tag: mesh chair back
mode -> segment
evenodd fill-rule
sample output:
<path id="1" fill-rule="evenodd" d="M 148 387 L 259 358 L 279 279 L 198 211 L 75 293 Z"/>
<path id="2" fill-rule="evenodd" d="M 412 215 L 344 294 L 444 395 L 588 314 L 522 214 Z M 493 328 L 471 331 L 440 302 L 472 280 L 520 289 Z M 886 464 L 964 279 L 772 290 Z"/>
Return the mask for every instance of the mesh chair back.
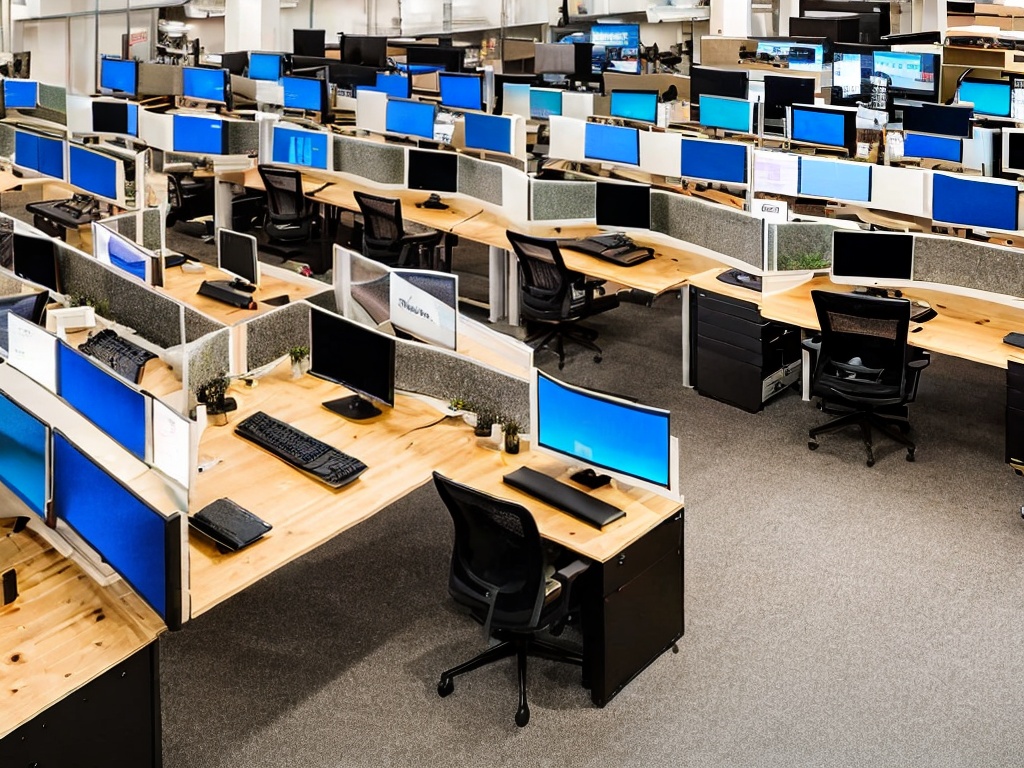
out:
<path id="1" fill-rule="evenodd" d="M 538 625 L 545 595 L 545 557 L 541 539 L 535 522 L 526 508 L 457 483 L 435 472 L 433 476 L 437 490 L 452 518 L 455 531 L 449 586 L 453 598 L 482 612 L 491 608 L 490 625 L 497 628 L 530 629 Z"/>
<path id="2" fill-rule="evenodd" d="M 369 240 L 381 243 L 390 243 L 404 236 L 404 230 L 402 220 L 401 203 L 399 199 L 382 197 L 366 194 L 356 191 L 354 195 L 364 219 L 364 236 Z"/>
<path id="3" fill-rule="evenodd" d="M 258 169 L 267 193 L 267 203 L 270 215 L 275 218 L 288 219 L 297 219 L 302 217 L 305 209 L 305 202 L 303 197 L 301 172 L 293 169 L 284 169 L 260 165 Z"/>
<path id="4" fill-rule="evenodd" d="M 553 312 L 562 315 L 569 309 L 572 275 L 564 265 L 557 240 L 533 237 L 507 230 L 507 237 L 517 257 L 519 266 L 523 308 L 527 312 Z"/>

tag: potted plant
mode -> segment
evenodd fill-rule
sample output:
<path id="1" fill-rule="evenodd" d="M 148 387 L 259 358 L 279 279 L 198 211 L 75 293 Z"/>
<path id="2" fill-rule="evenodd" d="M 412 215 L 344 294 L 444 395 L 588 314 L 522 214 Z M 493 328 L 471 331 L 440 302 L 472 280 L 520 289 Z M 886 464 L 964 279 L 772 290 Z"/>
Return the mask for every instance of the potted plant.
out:
<path id="1" fill-rule="evenodd" d="M 507 419 L 503 425 L 504 443 L 505 451 L 510 454 L 517 454 L 520 449 L 520 425 L 513 419 Z"/>
<path id="2" fill-rule="evenodd" d="M 310 350 L 308 346 L 298 345 L 300 346 L 294 346 L 289 349 L 289 356 L 291 361 L 292 373 L 292 378 L 297 379 L 304 375 L 309 370 L 310 362 L 309 360 Z"/>
<path id="3" fill-rule="evenodd" d="M 231 381 L 225 375 L 211 380 L 199 386 L 196 391 L 197 400 L 207 406 L 207 413 L 211 415 L 222 414 L 237 409 L 237 404 L 234 398 L 226 397 L 226 393 Z"/>
<path id="4" fill-rule="evenodd" d="M 497 419 L 496 415 L 492 412 L 486 409 L 482 409 L 477 412 L 476 424 L 474 430 L 474 434 L 479 437 L 490 437 L 492 433 L 492 428 Z"/>

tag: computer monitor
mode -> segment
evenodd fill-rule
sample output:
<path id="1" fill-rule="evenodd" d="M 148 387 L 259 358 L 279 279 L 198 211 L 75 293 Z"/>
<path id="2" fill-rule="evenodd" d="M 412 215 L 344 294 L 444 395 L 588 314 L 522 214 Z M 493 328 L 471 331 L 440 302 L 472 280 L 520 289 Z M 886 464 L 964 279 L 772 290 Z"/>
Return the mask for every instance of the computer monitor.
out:
<path id="1" fill-rule="evenodd" d="M 287 109 L 293 109 L 317 112 L 323 114 L 329 112 L 327 81 L 317 78 L 286 76 L 281 79 L 283 90 L 283 106 Z"/>
<path id="2" fill-rule="evenodd" d="M 457 109 L 483 111 L 484 107 L 483 98 L 483 76 L 478 74 L 445 72 L 440 72 L 439 77 L 439 83 L 441 106 Z"/>
<path id="3" fill-rule="evenodd" d="M 966 77 L 961 82 L 958 89 L 958 103 L 973 103 L 974 114 L 986 116 L 1009 117 L 1011 110 L 1011 83 L 1007 80 L 994 80 Z"/>
<path id="4" fill-rule="evenodd" d="M 865 45 L 846 43 L 836 43 L 833 50 L 833 72 L 831 94 L 831 104 L 853 105 L 870 93 L 870 78 L 874 71 L 874 53 L 879 50 L 888 52 L 888 46 Z"/>
<path id="5" fill-rule="evenodd" d="M 278 82 L 284 70 L 283 63 L 284 57 L 281 53 L 258 52 L 249 53 L 248 75 L 249 79 L 271 81 Z"/>
<path id="6" fill-rule="evenodd" d="M 221 62 L 221 66 L 229 71 L 230 74 L 240 76 L 244 75 L 249 63 L 249 51 L 238 51 L 236 52 L 227 52 L 220 54 Z"/>
<path id="7" fill-rule="evenodd" d="M 973 107 L 969 105 L 945 105 L 920 102 L 902 102 L 897 107 L 902 113 L 903 126 L 905 130 L 959 138 L 971 138 L 973 134 L 972 120 L 973 114 Z"/>
<path id="8" fill-rule="evenodd" d="M 910 234 L 860 231 L 838 229 L 833 232 L 830 278 L 833 283 L 869 287 L 897 288 L 909 285 L 913 278 L 914 236 Z"/>
<path id="9" fill-rule="evenodd" d="M 224 121 L 218 117 L 209 117 L 187 114 L 174 114 L 172 123 L 173 127 L 173 151 L 178 152 L 184 152 L 204 154 L 227 154 L 227 132 L 224 128 Z"/>
<path id="10" fill-rule="evenodd" d="M 38 104 L 38 82 L 33 80 L 6 78 L 3 79 L 4 105 L 5 109 L 34 109 Z"/>
<path id="11" fill-rule="evenodd" d="M 421 67 L 452 72 L 462 72 L 465 68 L 465 48 L 450 46 L 416 45 L 407 47 L 406 56 L 407 64 L 411 67 Z"/>
<path id="12" fill-rule="evenodd" d="M 92 105 L 92 130 L 97 133 L 105 133 L 138 136 L 138 104 L 121 101 L 113 101 L 93 100 Z"/>
<path id="13" fill-rule="evenodd" d="M 324 29 L 305 29 L 297 28 L 293 30 L 293 53 L 297 55 L 323 57 L 326 51 L 326 34 Z"/>
<path id="14" fill-rule="evenodd" d="M 386 107 L 385 127 L 387 132 L 432 140 L 434 136 L 434 126 L 436 119 L 436 106 L 430 103 L 413 100 L 389 98 Z"/>
<path id="15" fill-rule="evenodd" d="M 584 145 L 584 155 L 587 159 L 607 161 L 615 163 L 635 165 L 639 165 L 639 131 L 634 128 L 615 126 L 605 124 L 588 122 L 585 126 Z"/>
<path id="16" fill-rule="evenodd" d="M 231 91 L 230 73 L 227 69 L 200 67 L 187 67 L 182 68 L 183 95 L 187 98 L 219 105 L 228 105 Z"/>
<path id="17" fill-rule="evenodd" d="M 508 84 L 534 86 L 538 86 L 542 83 L 542 79 L 537 74 L 494 74 L 494 82 L 495 102 L 493 108 L 493 114 L 504 114 L 504 86 Z"/>
<path id="18" fill-rule="evenodd" d="M 72 185 L 113 202 L 118 200 L 118 183 L 124 181 L 120 170 L 118 160 L 106 154 L 86 148 L 77 144 L 70 144 L 68 151 L 69 181 Z"/>
<path id="19" fill-rule="evenodd" d="M 408 153 L 407 173 L 407 188 L 414 189 L 453 193 L 458 192 L 458 155 L 454 152 L 410 149 Z"/>
<path id="20" fill-rule="evenodd" d="M 659 99 L 659 92 L 655 90 L 616 90 L 611 92 L 609 111 L 610 116 L 650 123 L 657 123 L 657 110 Z"/>
<path id="21" fill-rule="evenodd" d="M 530 449 L 579 463 L 598 472 L 608 473 L 625 484 L 639 486 L 663 495 L 678 497 L 678 443 L 671 435 L 670 411 L 639 404 L 564 383 L 534 368 L 531 383 L 531 425 L 534 439 Z"/>
<path id="22" fill-rule="evenodd" d="M 754 102 L 748 100 L 704 94 L 702 98 L 702 104 L 699 114 L 699 122 L 702 126 L 721 130 L 748 134 L 755 133 Z"/>
<path id="23" fill-rule="evenodd" d="M 735 184 L 746 184 L 748 176 L 748 145 L 732 142 L 683 138 L 681 145 L 681 162 L 680 175 L 690 179 Z"/>
<path id="24" fill-rule="evenodd" d="M 531 87 L 529 94 L 530 117 L 536 119 L 546 119 L 553 115 L 558 116 L 562 115 L 562 96 L 564 91 L 557 89 Z"/>
<path id="25" fill-rule="evenodd" d="M 336 86 L 341 94 L 353 96 L 357 88 L 365 86 L 375 87 L 378 68 L 340 63 L 330 65 L 328 69 L 329 81 Z"/>
<path id="26" fill-rule="evenodd" d="M 799 195 L 804 196 L 817 197 L 835 200 L 862 202 L 869 202 L 871 198 L 871 165 L 866 163 L 842 161 L 801 156 L 799 167 Z"/>
<path id="27" fill-rule="evenodd" d="M 100 62 L 100 88 L 107 91 L 132 97 L 136 96 L 138 89 L 138 69 L 136 61 L 110 57 L 103 57 Z"/>
<path id="28" fill-rule="evenodd" d="M 820 107 L 808 105 L 796 105 L 791 107 L 788 125 L 790 138 L 794 140 L 829 146 L 846 148 L 852 157 L 856 151 L 856 109 L 837 107 Z"/>
<path id="29" fill-rule="evenodd" d="M 651 222 L 651 189 L 649 185 L 598 181 L 596 185 L 596 196 L 595 217 L 597 226 L 618 229 L 630 229 L 649 230 Z"/>
<path id="30" fill-rule="evenodd" d="M 785 61 L 787 68 L 794 71 L 821 71 L 831 59 L 831 43 L 825 38 L 819 37 L 768 38 L 759 40 L 756 47 L 757 58 L 777 64 Z"/>
<path id="31" fill-rule="evenodd" d="M 609 71 L 631 74 L 640 74 L 640 36 L 638 24 L 608 24 L 595 24 L 591 29 L 590 41 L 593 45 L 592 58 L 592 72 L 598 74 Z"/>
<path id="32" fill-rule="evenodd" d="M 161 617 L 171 630 L 180 628 L 182 617 L 182 563 L 183 517 L 180 512 L 164 515 L 145 501 L 87 455 L 58 430 L 53 433 L 53 508 L 56 519 L 70 527 L 97 556 L 117 572 Z"/>
<path id="33" fill-rule="evenodd" d="M 112 369 L 88 357 L 62 342 L 58 346 L 58 361 L 57 394 L 71 406 L 140 460 L 146 459 L 147 411 L 146 396 L 121 379 Z"/>
<path id="34" fill-rule="evenodd" d="M 8 315 L 12 314 L 37 325 L 41 323 L 47 303 L 51 300 L 48 292 L 44 291 L 33 294 L 22 294 L 0 297 L 0 357 L 6 358 L 8 354 Z"/>
<path id="35" fill-rule="evenodd" d="M 960 163 L 963 155 L 963 144 L 962 139 L 907 131 L 904 138 L 903 157 L 939 160 Z"/>
<path id="36" fill-rule="evenodd" d="M 382 69 L 387 67 L 387 38 L 382 36 L 362 36 L 344 34 L 341 44 L 341 59 L 344 63 Z"/>
<path id="37" fill-rule="evenodd" d="M 50 431 L 48 426 L 4 393 L 0 391 L 0 482 L 18 497 L 28 508 L 42 519 L 46 520 L 49 497 L 50 459 Z M 7 510 L 6 515 L 15 514 L 15 510 Z"/>
<path id="38" fill-rule="evenodd" d="M 857 16 L 850 14 L 843 14 L 834 16 L 809 16 L 789 17 L 789 34 L 798 37 L 813 37 L 826 38 L 832 42 L 845 42 L 856 43 L 860 41 L 860 21 Z"/>
<path id="39" fill-rule="evenodd" d="M 64 153 L 65 143 L 63 139 L 45 136 L 29 131 L 17 129 L 14 132 L 14 153 L 13 164 L 19 168 L 33 170 L 43 175 L 64 180 L 65 176 Z"/>
<path id="40" fill-rule="evenodd" d="M 815 80 L 809 77 L 776 75 L 764 74 L 764 119 L 769 120 L 782 120 L 787 116 L 786 108 L 796 104 L 814 104 L 815 86 Z"/>
<path id="41" fill-rule="evenodd" d="M 941 59 L 940 54 L 897 51 L 874 51 L 873 56 L 872 73 L 888 76 L 889 80 L 889 92 L 897 98 L 905 98 L 928 102 L 937 102 L 939 98 Z"/>
<path id="42" fill-rule="evenodd" d="M 331 150 L 331 134 L 326 132 L 306 130 L 275 125 L 273 129 L 272 148 L 272 162 L 281 164 L 296 165 L 327 170 L 331 170 L 333 166 L 333 156 Z"/>
<path id="43" fill-rule="evenodd" d="M 700 99 L 703 94 L 715 95 L 741 99 L 748 99 L 748 73 L 744 70 L 730 70 L 701 66 L 692 66 L 690 78 L 690 121 L 695 121 L 699 120 Z"/>
<path id="44" fill-rule="evenodd" d="M 44 236 L 37 237 L 15 233 L 13 237 L 14 251 L 13 270 L 16 275 L 35 284 L 43 286 L 56 293 L 61 293 L 61 283 L 57 259 L 56 243 L 51 239 Z"/>
<path id="45" fill-rule="evenodd" d="M 1002 133 L 1002 165 L 1001 170 L 1005 173 L 1013 173 L 1024 175 L 1024 129 L 1014 128 L 1003 128 Z"/>
<path id="46" fill-rule="evenodd" d="M 310 309 L 310 373 L 353 390 L 356 395 L 324 403 L 325 407 L 351 420 L 362 420 L 381 414 L 374 402 L 394 407 L 395 339 L 315 306 Z"/>
<path id="47" fill-rule="evenodd" d="M 406 75 L 398 73 L 385 73 L 381 72 L 376 74 L 376 78 L 375 89 L 383 92 L 392 97 L 408 99 L 412 98 L 412 78 Z"/>
<path id="48" fill-rule="evenodd" d="M 153 284 L 156 277 L 155 261 L 158 257 L 153 253 L 120 234 L 109 229 L 98 222 L 92 222 L 93 254 L 98 260 L 111 266 L 148 284 Z"/>
<path id="49" fill-rule="evenodd" d="M 932 177 L 932 223 L 957 225 L 1013 232 L 1018 229 L 1019 193 L 1017 183 L 939 172 L 933 172 Z"/>
<path id="50" fill-rule="evenodd" d="M 159 398 L 151 397 L 149 401 L 151 405 L 151 438 L 152 450 L 151 465 L 187 490 L 190 486 L 193 469 L 196 465 L 191 437 L 191 423 L 188 418 L 162 402 Z"/>
<path id="51" fill-rule="evenodd" d="M 217 245 L 218 267 L 221 271 L 226 272 L 234 278 L 233 282 L 243 286 L 259 286 L 260 275 L 257 240 L 254 236 L 220 227 L 217 231 Z"/>
<path id="52" fill-rule="evenodd" d="M 508 155 L 514 154 L 514 131 L 515 121 L 509 117 L 472 112 L 466 112 L 464 123 L 464 139 L 466 148 L 501 153 Z"/>

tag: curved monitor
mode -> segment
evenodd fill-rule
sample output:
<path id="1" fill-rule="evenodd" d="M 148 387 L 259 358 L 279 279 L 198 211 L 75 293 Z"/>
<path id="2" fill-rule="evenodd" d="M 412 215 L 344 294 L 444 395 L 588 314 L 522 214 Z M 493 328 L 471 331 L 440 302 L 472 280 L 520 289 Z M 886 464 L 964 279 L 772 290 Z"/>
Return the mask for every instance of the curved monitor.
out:
<path id="1" fill-rule="evenodd" d="M 534 449 L 564 459 L 578 461 L 599 472 L 606 472 L 627 484 L 640 486 L 672 498 L 678 498 L 678 443 L 670 433 L 670 412 L 566 384 L 534 368 L 531 389 L 531 424 Z"/>

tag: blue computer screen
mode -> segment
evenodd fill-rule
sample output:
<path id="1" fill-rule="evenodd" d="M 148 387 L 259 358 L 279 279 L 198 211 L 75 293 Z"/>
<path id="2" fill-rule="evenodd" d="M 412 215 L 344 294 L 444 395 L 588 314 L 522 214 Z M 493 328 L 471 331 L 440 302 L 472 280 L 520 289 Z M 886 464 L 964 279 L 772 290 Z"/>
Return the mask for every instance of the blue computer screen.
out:
<path id="1" fill-rule="evenodd" d="M 832 199 L 866 202 L 870 200 L 871 166 L 866 163 L 845 162 L 823 159 L 819 160 L 801 157 L 799 167 L 799 194 Z"/>
<path id="2" fill-rule="evenodd" d="M 903 155 L 909 157 L 943 160 L 960 163 L 962 157 L 962 142 L 960 138 L 922 134 L 908 132 L 905 137 Z"/>
<path id="3" fill-rule="evenodd" d="M 153 256 L 145 250 L 115 233 L 110 233 L 106 239 L 106 254 L 99 254 L 100 243 L 94 237 L 94 255 L 118 269 L 136 277 L 143 282 L 147 282 L 147 266 L 151 263 Z"/>
<path id="4" fill-rule="evenodd" d="M 226 70 L 191 67 L 183 67 L 183 96 L 200 100 L 225 103 Z"/>
<path id="5" fill-rule="evenodd" d="M 45 517 L 48 482 L 46 457 L 49 440 L 49 428 L 0 392 L 0 481 L 40 517 Z"/>
<path id="6" fill-rule="evenodd" d="M 381 91 L 393 97 L 400 98 L 410 98 L 412 94 L 411 78 L 405 75 L 401 74 L 377 73 L 376 78 L 375 90 Z"/>
<path id="7" fill-rule="evenodd" d="M 6 108 L 21 108 L 32 109 L 37 106 L 38 92 L 38 83 L 33 80 L 5 78 L 3 82 L 4 90 L 4 103 Z"/>
<path id="8" fill-rule="evenodd" d="M 134 104 L 127 104 L 127 133 L 133 136 L 138 136 L 138 105 Z"/>
<path id="9" fill-rule="evenodd" d="M 324 111 L 323 95 L 324 91 L 324 81 L 312 78 L 285 76 L 282 80 L 284 94 L 283 99 L 285 108 L 296 109 L 318 112 Z"/>
<path id="10" fill-rule="evenodd" d="M 248 76 L 250 79 L 261 80 L 278 81 L 281 75 L 282 67 L 282 59 L 279 54 L 259 53 L 250 53 L 249 60 Z"/>
<path id="11" fill-rule="evenodd" d="M 39 148 L 40 136 L 22 131 L 15 131 L 15 147 L 14 162 L 19 166 L 34 170 L 38 170 L 39 164 Z"/>
<path id="12" fill-rule="evenodd" d="M 558 90 L 530 88 L 530 115 L 532 118 L 541 119 L 547 118 L 553 115 L 558 116 L 562 115 L 562 91 Z"/>
<path id="13" fill-rule="evenodd" d="M 872 53 L 873 61 L 873 70 L 889 76 L 892 88 L 910 94 L 930 95 L 937 89 L 938 75 L 936 68 L 939 63 L 938 54 L 894 51 L 876 51 Z"/>
<path id="14" fill-rule="evenodd" d="M 77 146 L 69 146 L 69 180 L 72 185 L 97 195 L 113 200 L 117 200 L 117 161 L 113 158 L 105 156 Z"/>
<path id="15" fill-rule="evenodd" d="M 223 119 L 214 117 L 210 118 L 192 115 L 174 114 L 173 119 L 173 151 L 209 154 L 224 154 L 226 136 Z"/>
<path id="16" fill-rule="evenodd" d="M 1016 185 L 991 181 L 977 180 L 950 174 L 934 173 L 932 184 L 932 217 L 935 221 L 1002 230 L 1016 230 L 1018 218 L 1018 191 Z"/>
<path id="17" fill-rule="evenodd" d="M 841 113 L 802 109 L 794 106 L 792 112 L 791 139 L 831 146 L 844 147 L 846 142 L 846 116 Z"/>
<path id="18" fill-rule="evenodd" d="M 168 615 L 169 581 L 173 585 L 176 565 L 168 562 L 169 521 L 127 489 L 73 445 L 61 434 L 55 433 L 53 439 L 53 507 L 57 518 L 67 523 L 169 623 L 176 621 Z"/>
<path id="19" fill-rule="evenodd" d="M 272 157 L 273 162 L 304 166 L 328 170 L 329 144 L 330 134 L 312 131 L 275 127 L 273 134 Z"/>
<path id="20" fill-rule="evenodd" d="M 732 183 L 747 183 L 747 148 L 741 144 L 695 139 L 683 139 L 681 149 L 681 175 L 692 178 Z"/>
<path id="21" fill-rule="evenodd" d="M 637 129 L 596 123 L 587 123 L 585 127 L 585 137 L 584 154 L 587 158 L 612 162 L 635 165 L 639 165 L 639 133 Z"/>
<path id="22" fill-rule="evenodd" d="M 592 72 L 600 73 L 607 70 L 637 75 L 640 71 L 640 47 L 639 24 L 596 24 L 591 29 L 590 37 L 593 44 L 592 57 Z"/>
<path id="23" fill-rule="evenodd" d="M 752 133 L 752 109 L 749 101 L 716 96 L 709 94 L 702 94 L 700 100 L 699 121 L 702 126 L 747 133 Z"/>
<path id="24" fill-rule="evenodd" d="M 62 140 L 49 138 L 22 131 L 15 131 L 15 151 L 14 160 L 17 165 L 56 178 L 64 179 L 64 144 Z"/>
<path id="25" fill-rule="evenodd" d="M 657 91 L 612 91 L 610 98 L 610 105 L 609 112 L 611 116 L 653 123 L 657 122 L 657 107 L 659 95 Z"/>
<path id="26" fill-rule="evenodd" d="M 139 458 L 145 459 L 146 435 L 146 409 L 145 396 L 117 377 L 112 371 L 104 369 L 64 343 L 58 345 L 58 394 L 74 408 L 120 444 Z"/>
<path id="27" fill-rule="evenodd" d="M 590 465 L 611 470 L 669 488 L 671 476 L 670 416 L 668 411 L 613 401 L 604 396 L 571 388 L 538 372 L 537 379 L 537 441 L 540 446 L 583 461 Z"/>
<path id="28" fill-rule="evenodd" d="M 386 111 L 386 131 L 394 133 L 433 139 L 436 107 L 432 104 L 418 101 L 401 99 L 388 99 Z"/>
<path id="29" fill-rule="evenodd" d="M 100 65 L 100 87 L 107 89 L 126 93 L 130 95 L 135 95 L 137 87 L 137 63 L 133 60 L 102 58 Z"/>
<path id="30" fill-rule="evenodd" d="M 960 83 L 958 98 L 960 102 L 970 102 L 974 104 L 974 113 L 996 116 L 1010 116 L 1011 88 L 1009 81 L 989 81 L 966 79 Z"/>
<path id="31" fill-rule="evenodd" d="M 512 154 L 512 121 L 506 117 L 469 112 L 465 116 L 465 143 L 468 148 Z"/>
<path id="32" fill-rule="evenodd" d="M 478 110 L 483 110 L 482 79 L 479 75 L 447 73 L 441 72 L 439 76 L 441 105 L 457 109 Z"/>

